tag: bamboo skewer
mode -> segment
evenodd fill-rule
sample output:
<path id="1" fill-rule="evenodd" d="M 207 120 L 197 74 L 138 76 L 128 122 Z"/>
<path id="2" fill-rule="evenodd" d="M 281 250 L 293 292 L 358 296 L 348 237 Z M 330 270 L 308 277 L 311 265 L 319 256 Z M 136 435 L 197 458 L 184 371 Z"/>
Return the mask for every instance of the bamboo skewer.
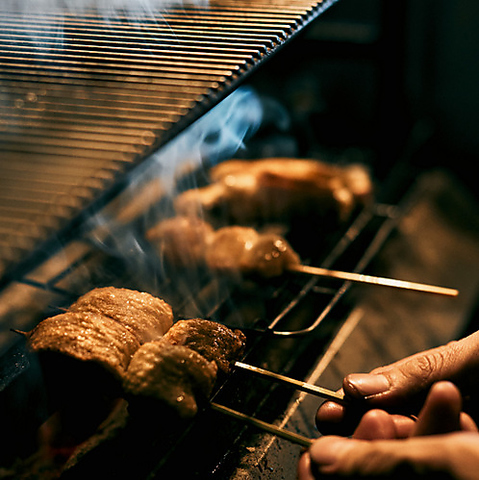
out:
<path id="1" fill-rule="evenodd" d="M 267 378 L 278 381 L 285 384 L 293 386 L 300 390 L 328 400 L 343 404 L 345 403 L 344 394 L 330 390 L 326 388 L 318 386 L 301 381 L 279 374 L 254 366 L 242 362 L 236 361 L 234 366 Z"/>
<path id="2" fill-rule="evenodd" d="M 458 290 L 450 288 L 419 283 L 369 275 L 351 272 L 347 272 L 303 265 L 289 265 L 288 270 L 293 272 L 339 279 L 353 282 L 384 286 L 422 292 L 454 297 L 460 294 Z"/>
<path id="3" fill-rule="evenodd" d="M 308 448 L 312 445 L 313 440 L 296 433 L 289 431 L 250 416 L 216 403 L 212 402 L 210 405 L 213 410 L 218 411 L 244 422 L 245 422 L 262 430 L 302 446 Z"/>

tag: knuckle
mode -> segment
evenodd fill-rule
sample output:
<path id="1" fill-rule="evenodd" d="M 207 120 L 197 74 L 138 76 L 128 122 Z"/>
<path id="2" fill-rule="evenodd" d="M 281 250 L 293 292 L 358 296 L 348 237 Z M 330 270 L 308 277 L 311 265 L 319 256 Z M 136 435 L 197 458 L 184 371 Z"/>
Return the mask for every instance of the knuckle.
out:
<path id="1" fill-rule="evenodd" d="M 403 372 L 406 377 L 412 377 L 423 385 L 429 384 L 439 378 L 442 371 L 443 371 L 446 360 L 444 351 L 441 349 L 437 349 L 425 355 L 421 355 L 414 360 L 413 369 L 406 368 Z"/>

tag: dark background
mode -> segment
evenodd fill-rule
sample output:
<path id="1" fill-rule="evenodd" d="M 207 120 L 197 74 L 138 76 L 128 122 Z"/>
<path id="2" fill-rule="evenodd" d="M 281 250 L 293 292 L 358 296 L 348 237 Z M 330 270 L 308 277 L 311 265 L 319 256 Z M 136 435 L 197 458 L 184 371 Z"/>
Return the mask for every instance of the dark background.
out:
<path id="1" fill-rule="evenodd" d="M 321 156 L 325 151 L 346 152 L 350 156 L 366 156 L 379 176 L 389 171 L 392 165 L 404 159 L 421 168 L 446 167 L 454 171 L 471 190 L 475 190 L 474 164 L 479 156 L 479 34 L 477 24 L 479 17 L 479 3 L 474 0 L 447 1 L 443 0 L 340 0 L 315 21 L 300 37 L 271 60 L 269 68 L 264 69 L 252 80 L 259 90 L 267 94 L 273 93 L 285 106 L 293 117 L 294 145 L 282 145 L 280 151 L 303 156 Z"/>

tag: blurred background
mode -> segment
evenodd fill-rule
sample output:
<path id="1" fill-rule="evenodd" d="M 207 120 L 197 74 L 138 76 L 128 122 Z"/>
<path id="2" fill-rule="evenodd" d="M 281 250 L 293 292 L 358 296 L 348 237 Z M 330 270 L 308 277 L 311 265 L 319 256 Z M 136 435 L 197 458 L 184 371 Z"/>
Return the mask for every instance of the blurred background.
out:
<path id="1" fill-rule="evenodd" d="M 319 20 L 313 23 L 304 35 L 272 60 L 270 69 L 263 69 L 254 81 L 258 89 L 269 93 L 273 90 L 284 100 L 298 127 L 299 155 L 315 155 L 318 148 L 360 148 L 385 173 L 395 161 L 407 157 L 420 167 L 443 166 L 451 168 L 474 190 L 474 179 L 470 172 L 479 154 L 479 62 L 479 35 L 477 27 L 479 4 L 472 0 L 447 1 L 443 0 L 396 1 L 374 0 L 341 0 L 324 13 Z"/>

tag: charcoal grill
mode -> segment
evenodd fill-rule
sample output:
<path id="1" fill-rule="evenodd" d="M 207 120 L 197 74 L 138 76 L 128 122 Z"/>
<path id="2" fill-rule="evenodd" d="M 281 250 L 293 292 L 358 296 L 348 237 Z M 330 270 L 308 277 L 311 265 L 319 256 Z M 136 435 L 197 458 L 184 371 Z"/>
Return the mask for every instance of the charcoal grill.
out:
<path id="1" fill-rule="evenodd" d="M 160 273 L 145 244 L 130 257 L 123 254 L 138 242 L 136 234 L 157 218 L 164 191 L 153 193 L 153 201 L 139 207 L 134 200 L 148 187 L 160 155 L 234 93 L 261 66 L 294 38 L 335 1 L 266 3 L 218 1 L 205 5 L 172 6 L 154 16 L 119 13 L 107 20 L 98 11 L 66 12 L 25 12 L 0 6 L 2 68 L 0 74 L 1 101 L 2 189 L 0 196 L 0 307 L 2 357 L 0 363 L 1 411 L 8 413 L 1 420 L 12 441 L 2 453 L 7 462 L 18 448 L 28 450 L 24 441 L 46 417 L 18 400 L 18 392 L 27 391 L 42 403 L 41 382 L 23 344 L 8 329 L 28 330 L 40 319 L 57 312 L 93 286 L 111 285 L 147 290 L 170 301 L 178 317 L 206 317 L 244 328 L 250 340 L 247 361 L 288 375 L 337 388 L 345 372 L 365 370 L 459 335 L 477 292 L 477 221 L 473 203 L 449 177 L 437 172 L 425 174 L 411 186 L 396 170 L 378 189 L 375 205 L 357 214 L 351 223 L 322 240 L 311 262 L 326 267 L 360 272 L 365 271 L 456 287 L 462 292 L 457 302 L 407 293 L 402 297 L 387 290 L 292 276 L 262 285 L 232 285 L 228 280 L 204 275 L 173 278 Z M 157 424 L 132 423 L 117 436 L 89 451 L 64 478 L 84 478 L 90 471 L 106 476 L 129 472 L 131 478 L 173 478 L 180 473 L 191 478 L 293 478 L 299 447 L 260 433 L 207 410 L 173 438 L 164 438 Z M 215 394 L 216 401 L 310 437 L 318 436 L 312 423 L 318 400 L 237 372 Z M 431 265 L 422 255 L 437 234 L 448 239 L 433 250 L 448 261 Z M 181 178 L 186 186 L 202 180 L 203 172 L 194 171 Z M 124 213 L 132 204 L 136 215 L 125 219 Z M 450 211 L 455 209 L 464 212 L 459 223 Z M 462 253 L 453 248 L 460 242 L 467 246 Z M 391 335 L 390 321 L 395 323 L 395 335 Z"/>

